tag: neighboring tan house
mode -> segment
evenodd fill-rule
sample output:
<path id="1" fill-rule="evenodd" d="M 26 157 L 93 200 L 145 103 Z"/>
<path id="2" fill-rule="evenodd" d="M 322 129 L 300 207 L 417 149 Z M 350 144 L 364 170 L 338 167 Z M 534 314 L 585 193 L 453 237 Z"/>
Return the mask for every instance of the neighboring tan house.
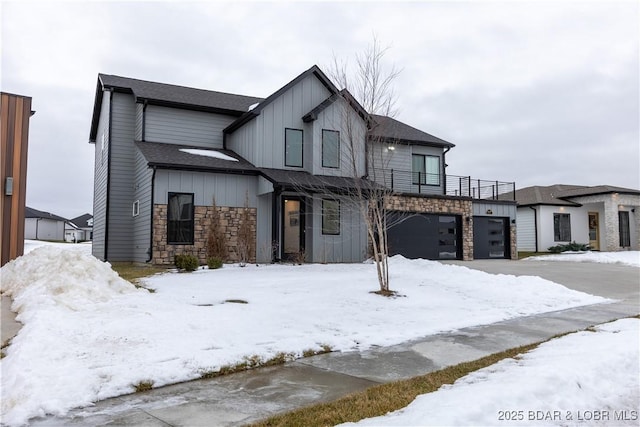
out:
<path id="1" fill-rule="evenodd" d="M 79 242 L 92 240 L 93 228 L 93 216 L 88 213 L 69 220 L 65 225 L 65 241 L 70 242 Z"/>
<path id="2" fill-rule="evenodd" d="M 514 184 L 445 175 L 445 155 L 454 145 L 388 117 L 367 114 L 346 90 L 339 90 L 318 67 L 314 65 L 265 99 L 99 74 L 89 140 L 95 147 L 93 254 L 101 260 L 171 264 L 178 253 L 193 253 L 205 262 L 207 233 L 213 211 L 214 197 L 232 262 L 237 260 L 237 236 L 244 206 L 248 206 L 250 226 L 255 238 L 254 259 L 262 263 L 302 257 L 308 262 L 358 262 L 367 258 L 369 243 L 366 228 L 350 194 L 355 190 L 383 185 L 395 191 L 386 204 L 391 218 L 402 222 L 389 229 L 390 252 L 407 256 L 437 259 L 508 258 L 516 257 Z"/>
<path id="3" fill-rule="evenodd" d="M 67 221 L 66 219 L 48 212 L 40 211 L 26 206 L 25 211 L 25 218 L 24 233 L 25 239 L 56 241 L 63 241 L 65 236 L 65 225 Z"/>
<path id="4" fill-rule="evenodd" d="M 516 191 L 517 209 L 517 246 L 520 251 L 547 251 L 549 247 L 572 242 L 587 244 L 594 250 L 609 251 L 640 250 L 640 190 L 603 185 L 594 186 L 560 185 L 526 187 Z"/>

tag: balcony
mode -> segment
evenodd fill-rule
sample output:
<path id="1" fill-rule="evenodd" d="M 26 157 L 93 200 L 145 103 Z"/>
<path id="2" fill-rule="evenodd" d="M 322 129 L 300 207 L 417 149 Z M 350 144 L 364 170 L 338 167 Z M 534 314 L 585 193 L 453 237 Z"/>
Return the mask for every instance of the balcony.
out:
<path id="1" fill-rule="evenodd" d="M 481 200 L 498 200 L 515 201 L 515 182 L 506 182 L 475 179 L 468 176 L 442 175 L 389 169 L 377 170 L 371 174 L 374 181 L 400 193 L 468 197 Z"/>

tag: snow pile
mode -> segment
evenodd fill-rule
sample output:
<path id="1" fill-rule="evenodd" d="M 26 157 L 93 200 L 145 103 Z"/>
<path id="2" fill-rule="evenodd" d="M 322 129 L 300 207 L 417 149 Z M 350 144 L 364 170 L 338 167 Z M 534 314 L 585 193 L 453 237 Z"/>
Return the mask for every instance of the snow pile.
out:
<path id="1" fill-rule="evenodd" d="M 588 262 L 614 264 L 622 264 L 636 267 L 640 267 L 640 251 L 601 252 L 596 252 L 588 251 L 590 252 L 566 253 L 550 255 L 544 255 L 525 258 L 524 260 L 543 261 L 559 261 L 582 262 Z"/>
<path id="2" fill-rule="evenodd" d="M 73 243 L 53 242 L 25 239 L 24 244 L 24 255 L 39 247 L 46 246 L 50 246 L 55 247 L 62 250 L 70 250 L 79 251 L 87 254 L 91 254 L 92 250 L 92 242 Z"/>
<path id="3" fill-rule="evenodd" d="M 5 351 L 6 357 L 2 361 L 2 420 L 10 425 L 26 422 L 29 418 L 47 413 L 62 414 L 74 407 L 87 405 L 94 401 L 132 392 L 134 385 L 142 381 L 153 381 L 155 387 L 197 378 L 207 371 L 216 371 L 225 365 L 233 365 L 255 355 L 267 361 L 281 351 L 299 356 L 303 351 L 328 345 L 337 351 L 358 350 L 395 344 L 435 333 L 527 315 L 608 301 L 602 298 L 571 290 L 538 277 L 494 275 L 462 267 L 421 260 L 409 260 L 396 256 L 390 260 L 391 287 L 404 297 L 386 298 L 370 293 L 377 288 L 375 266 L 371 264 L 228 266 L 218 270 L 202 270 L 192 273 L 169 273 L 145 279 L 145 284 L 157 292 L 139 291 L 120 279 L 103 263 L 88 255 L 40 248 L 2 268 L 2 287 L 11 293 L 20 312 L 18 320 L 26 324 Z M 232 303 L 242 299 L 248 304 Z"/>
<path id="4" fill-rule="evenodd" d="M 452 385 L 445 385 L 435 392 L 419 396 L 405 408 L 383 416 L 342 425 L 372 426 L 471 425 L 556 425 L 560 426 L 573 425 L 622 425 L 637 426 L 640 413 L 640 342 L 639 319 L 621 320 L 596 327 L 596 332 L 586 331 L 576 333 L 547 342 L 518 359 L 507 359 L 461 378 Z"/>
<path id="5" fill-rule="evenodd" d="M 215 158 L 223 160 L 232 161 L 239 161 L 234 158 L 215 150 L 197 149 L 180 149 L 180 151 L 184 152 L 189 154 Z"/>

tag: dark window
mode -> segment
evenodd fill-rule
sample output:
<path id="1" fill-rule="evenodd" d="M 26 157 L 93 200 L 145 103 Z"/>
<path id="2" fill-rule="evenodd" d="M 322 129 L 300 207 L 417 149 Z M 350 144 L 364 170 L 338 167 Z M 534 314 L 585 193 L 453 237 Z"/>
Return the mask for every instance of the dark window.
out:
<path id="1" fill-rule="evenodd" d="M 303 167 L 303 131 L 299 129 L 295 129 L 285 128 L 285 166 L 296 167 Z"/>
<path id="2" fill-rule="evenodd" d="M 564 214 L 554 213 L 554 241 L 559 242 L 571 242 L 571 235 L 570 214 Z"/>
<path id="3" fill-rule="evenodd" d="M 629 211 L 618 211 L 619 219 L 619 229 L 620 247 L 631 247 L 629 220 Z"/>
<path id="4" fill-rule="evenodd" d="M 322 129 L 322 167 L 339 168 L 340 160 L 340 133 L 337 131 Z"/>
<path id="5" fill-rule="evenodd" d="M 412 182 L 416 185 L 440 185 L 440 158 L 436 156 L 413 154 L 412 157 Z"/>
<path id="6" fill-rule="evenodd" d="M 340 235 L 340 202 L 335 200 L 323 199 L 322 202 L 322 234 L 329 235 Z"/>
<path id="7" fill-rule="evenodd" d="M 167 240 L 168 244 L 194 244 L 194 215 L 193 194 L 185 193 L 168 193 Z"/>

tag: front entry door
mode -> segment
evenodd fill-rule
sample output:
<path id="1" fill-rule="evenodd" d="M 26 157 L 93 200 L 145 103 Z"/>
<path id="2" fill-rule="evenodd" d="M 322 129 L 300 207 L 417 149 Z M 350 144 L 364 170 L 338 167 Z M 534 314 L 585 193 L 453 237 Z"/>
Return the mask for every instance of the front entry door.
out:
<path id="1" fill-rule="evenodd" d="M 599 250 L 599 214 L 596 212 L 589 212 L 588 215 L 589 239 L 589 245 L 592 250 Z"/>
<path id="2" fill-rule="evenodd" d="M 283 203 L 283 208 L 282 227 L 283 233 L 282 246 L 283 258 L 289 260 L 296 259 L 300 259 L 301 255 L 304 251 L 304 205 L 301 198 L 284 198 Z"/>

